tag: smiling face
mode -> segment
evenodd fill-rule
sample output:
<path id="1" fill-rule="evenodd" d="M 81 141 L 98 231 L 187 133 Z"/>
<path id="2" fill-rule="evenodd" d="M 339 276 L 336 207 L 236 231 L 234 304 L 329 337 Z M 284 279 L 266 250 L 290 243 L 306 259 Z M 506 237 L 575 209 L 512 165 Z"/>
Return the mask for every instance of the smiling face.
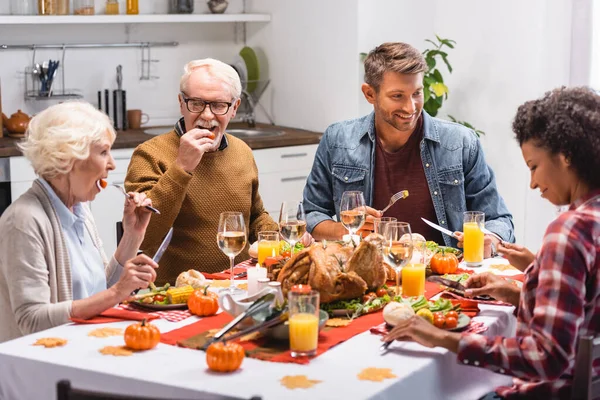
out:
<path id="1" fill-rule="evenodd" d="M 215 115 L 208 104 L 201 113 L 194 113 L 189 111 L 181 95 L 179 95 L 180 111 L 183 116 L 187 131 L 195 128 L 206 129 L 210 130 L 215 136 L 213 150 L 217 150 L 230 120 L 235 116 L 241 100 L 232 98 L 232 93 L 226 82 L 210 73 L 206 68 L 199 68 L 192 73 L 187 82 L 184 94 L 189 98 L 200 99 L 209 102 L 226 102 L 233 103 L 225 115 Z"/>
<path id="2" fill-rule="evenodd" d="M 558 206 L 567 205 L 576 199 L 572 197 L 579 180 L 563 154 L 553 154 L 545 148 L 540 146 L 533 140 L 528 140 L 521 145 L 523 157 L 530 171 L 530 185 L 531 189 L 537 189 L 541 192 L 541 197 L 545 198 L 553 204 Z"/>
<path id="3" fill-rule="evenodd" d="M 90 153 L 88 158 L 84 160 L 76 160 L 71 171 L 68 175 L 70 190 L 70 195 L 73 199 L 74 203 L 92 201 L 100 191 L 96 183 L 100 179 L 105 179 L 110 171 L 115 169 L 115 162 L 110 151 L 113 142 L 108 134 L 100 140 L 101 141 L 90 144 Z"/>
<path id="4" fill-rule="evenodd" d="M 415 129 L 424 104 L 423 89 L 423 73 L 409 74 L 405 74 L 388 71 L 384 73 L 378 91 L 366 84 L 363 85 L 363 92 L 366 98 L 374 107 L 376 118 L 399 131 L 406 133 L 412 133 Z"/>

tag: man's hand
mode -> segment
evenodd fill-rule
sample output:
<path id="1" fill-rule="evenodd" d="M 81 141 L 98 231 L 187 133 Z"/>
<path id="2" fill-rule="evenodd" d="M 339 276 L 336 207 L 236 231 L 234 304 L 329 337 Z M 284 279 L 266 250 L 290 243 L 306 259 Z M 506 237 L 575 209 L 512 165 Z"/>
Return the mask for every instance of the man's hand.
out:
<path id="1" fill-rule="evenodd" d="M 498 276 L 488 272 L 476 274 L 469 277 L 464 286 L 468 288 L 465 292 L 466 297 L 471 297 L 483 295 L 488 295 L 493 297 L 498 300 L 518 306 L 520 295 L 520 290 L 517 286 Z"/>
<path id="2" fill-rule="evenodd" d="M 194 128 L 186 132 L 180 139 L 180 143 L 176 163 L 188 173 L 192 173 L 200 162 L 204 153 L 208 151 L 213 147 L 215 135 L 210 130 Z"/>
<path id="3" fill-rule="evenodd" d="M 484 258 L 490 258 L 492 254 L 492 242 L 495 242 L 498 247 L 499 243 L 498 239 L 491 235 L 484 235 Z M 457 238 L 458 242 L 457 246 L 462 249 L 464 245 L 464 233 L 457 231 L 454 233 Z"/>
<path id="4" fill-rule="evenodd" d="M 376 218 L 381 218 L 382 214 L 379 210 L 366 206 L 366 220 L 361 229 L 357 231 L 357 234 L 361 236 L 361 237 L 365 237 L 372 233 L 374 229 L 374 225 L 373 220 Z"/>
<path id="5" fill-rule="evenodd" d="M 515 244 L 507 243 L 499 244 L 497 249 L 510 263 L 512 265 L 521 271 L 523 271 L 534 261 L 535 257 L 533 253 L 523 246 Z"/>

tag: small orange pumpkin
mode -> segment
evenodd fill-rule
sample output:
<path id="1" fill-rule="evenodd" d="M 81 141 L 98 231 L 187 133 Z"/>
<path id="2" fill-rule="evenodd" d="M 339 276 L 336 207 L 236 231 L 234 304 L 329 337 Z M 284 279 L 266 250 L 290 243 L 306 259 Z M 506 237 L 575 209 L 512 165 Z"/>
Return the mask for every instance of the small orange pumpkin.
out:
<path id="1" fill-rule="evenodd" d="M 160 339 L 160 332 L 157 327 L 149 323 L 145 319 L 140 323 L 132 324 L 127 327 L 124 334 L 124 338 L 126 346 L 135 350 L 148 350 L 154 348 L 158 343 Z"/>
<path id="2" fill-rule="evenodd" d="M 217 312 L 219 307 L 218 302 L 218 296 L 214 293 L 208 291 L 208 286 L 203 289 L 198 289 L 194 291 L 188 300 L 187 304 L 190 312 L 195 315 L 200 316 L 209 316 L 213 315 Z"/>
<path id="3" fill-rule="evenodd" d="M 218 342 L 212 344 L 207 348 L 206 355 L 206 359 L 209 369 L 219 372 L 232 372 L 239 369 L 245 356 L 245 352 L 242 346 L 236 343 L 228 343 Z"/>
<path id="4" fill-rule="evenodd" d="M 430 261 L 430 266 L 433 273 L 442 275 L 445 274 L 452 274 L 456 272 L 458 268 L 459 262 L 457 258 L 454 254 L 450 253 L 446 253 L 442 247 L 441 251 L 434 254 Z"/>

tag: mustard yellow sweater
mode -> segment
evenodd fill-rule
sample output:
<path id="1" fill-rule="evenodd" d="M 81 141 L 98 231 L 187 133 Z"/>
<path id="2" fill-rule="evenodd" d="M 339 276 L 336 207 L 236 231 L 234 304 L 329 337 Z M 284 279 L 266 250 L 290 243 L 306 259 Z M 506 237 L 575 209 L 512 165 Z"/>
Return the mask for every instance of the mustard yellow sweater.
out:
<path id="1" fill-rule="evenodd" d="M 219 272 L 229 267 L 229 258 L 224 255 L 217 246 L 217 234 L 220 212 L 237 211 L 243 213 L 250 243 L 256 241 L 258 232 L 264 230 L 277 230 L 278 226 L 264 209 L 259 192 L 258 172 L 251 149 L 239 139 L 227 134 L 228 145 L 224 150 L 204 154 L 198 166 L 191 175 L 175 164 L 180 139 L 174 130 L 147 141 L 136 148 L 128 168 L 125 184 L 127 191 L 145 192 L 152 200 L 153 206 L 160 210 L 161 215 L 153 214 L 141 249 L 150 256 L 154 254 L 170 227 L 174 228 L 172 241 L 159 263 L 157 283 L 162 285 L 167 282 L 174 284 L 179 273 L 189 269 L 195 269 L 205 272 Z M 236 263 L 249 258 L 247 246 L 236 258 Z"/>

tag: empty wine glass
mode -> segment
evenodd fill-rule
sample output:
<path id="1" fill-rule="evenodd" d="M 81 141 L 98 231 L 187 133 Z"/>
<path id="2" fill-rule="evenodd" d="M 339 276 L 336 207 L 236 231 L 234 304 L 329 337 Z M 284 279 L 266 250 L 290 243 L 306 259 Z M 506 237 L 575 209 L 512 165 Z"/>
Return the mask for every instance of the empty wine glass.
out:
<path id="1" fill-rule="evenodd" d="M 343 225 L 349 232 L 351 240 L 356 233 L 364 224 L 366 220 L 366 207 L 363 192 L 359 191 L 347 191 L 342 194 L 340 209 L 340 218 Z"/>
<path id="2" fill-rule="evenodd" d="M 247 237 L 246 228 L 243 215 L 239 212 L 222 212 L 220 216 L 217 237 L 217 242 L 218 246 L 223 253 L 230 258 L 230 287 L 225 289 L 232 294 L 236 294 L 243 291 L 235 286 L 234 281 L 234 258 L 245 248 Z"/>
<path id="3" fill-rule="evenodd" d="M 296 201 L 289 202 L 285 201 L 281 205 L 279 221 L 280 233 L 283 239 L 291 245 L 290 255 L 293 256 L 296 243 L 301 240 L 306 231 L 306 220 L 302 202 Z"/>
<path id="4" fill-rule="evenodd" d="M 400 279 L 402 267 L 412 258 L 413 244 L 410 224 L 405 222 L 390 222 L 385 225 L 383 234 L 384 238 L 383 250 L 385 261 L 393 267 L 396 272 L 396 286 L 397 294 L 400 295 Z"/>

